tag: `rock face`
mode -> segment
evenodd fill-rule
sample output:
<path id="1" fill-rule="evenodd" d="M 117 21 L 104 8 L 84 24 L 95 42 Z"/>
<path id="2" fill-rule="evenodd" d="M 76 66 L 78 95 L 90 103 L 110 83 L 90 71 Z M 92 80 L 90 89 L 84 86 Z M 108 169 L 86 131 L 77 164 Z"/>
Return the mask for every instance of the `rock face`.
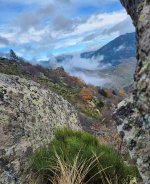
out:
<path id="1" fill-rule="evenodd" d="M 144 1 L 147 2 L 144 0 L 120 0 L 123 5 L 126 9 L 128 13 L 131 17 L 135 26 L 137 26 L 139 17 L 139 13 L 141 10 L 143 6 Z"/>
<path id="2" fill-rule="evenodd" d="M 27 184 L 30 178 L 28 173 L 29 165 L 27 159 L 30 154 L 36 149 L 40 146 L 49 143 L 53 136 L 53 131 L 55 127 L 67 126 L 76 129 L 81 129 L 77 113 L 70 103 L 69 103 L 61 97 L 50 91 L 51 90 L 42 89 L 40 85 L 32 81 L 28 81 L 20 78 L 16 76 L 8 76 L 0 73 L 0 184 L 23 184 L 23 183 Z"/>
<path id="3" fill-rule="evenodd" d="M 137 65 L 135 75 L 135 89 L 133 94 L 133 98 L 128 99 L 120 104 L 119 104 L 114 116 L 117 122 L 118 128 L 119 131 L 126 141 L 129 149 L 130 154 L 136 162 L 143 180 L 144 184 L 150 184 L 150 0 L 121 0 L 122 3 L 127 10 L 131 17 L 136 28 L 137 38 Z"/>

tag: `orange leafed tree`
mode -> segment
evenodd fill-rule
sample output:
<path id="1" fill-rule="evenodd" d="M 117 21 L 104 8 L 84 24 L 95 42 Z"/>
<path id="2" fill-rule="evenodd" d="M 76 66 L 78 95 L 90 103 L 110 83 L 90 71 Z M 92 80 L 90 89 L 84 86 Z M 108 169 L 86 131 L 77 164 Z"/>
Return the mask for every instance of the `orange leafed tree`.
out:
<path id="1" fill-rule="evenodd" d="M 90 84 L 87 86 L 92 92 L 93 89 L 93 91 L 98 89 L 95 88 L 97 87 L 91 84 Z"/>
<path id="2" fill-rule="evenodd" d="M 98 95 L 98 91 L 96 87 L 97 86 L 95 86 L 91 84 L 87 85 L 87 87 L 91 93 L 91 94 L 96 95 Z"/>
<path id="3" fill-rule="evenodd" d="M 102 89 L 106 95 L 106 97 L 107 97 L 111 98 L 113 95 L 111 90 L 107 88 L 104 88 Z"/>
<path id="4" fill-rule="evenodd" d="M 81 90 L 80 96 L 83 101 L 87 102 L 92 100 L 92 96 L 90 90 L 87 88 L 85 88 Z"/>
<path id="5" fill-rule="evenodd" d="M 118 90 L 118 94 L 122 96 L 125 96 L 126 94 L 125 90 L 121 88 Z"/>
<path id="6" fill-rule="evenodd" d="M 84 85 L 84 81 L 77 77 L 73 76 L 72 79 L 75 83 L 76 83 L 82 88 Z"/>

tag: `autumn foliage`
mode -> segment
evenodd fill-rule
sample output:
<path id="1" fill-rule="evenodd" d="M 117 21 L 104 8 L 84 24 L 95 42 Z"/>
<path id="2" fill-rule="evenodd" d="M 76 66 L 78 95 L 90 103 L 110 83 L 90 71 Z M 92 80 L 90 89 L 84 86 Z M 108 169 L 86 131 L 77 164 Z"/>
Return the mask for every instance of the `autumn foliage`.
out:
<path id="1" fill-rule="evenodd" d="M 86 102 L 91 101 L 92 100 L 92 96 L 90 90 L 87 88 L 85 88 L 81 90 L 80 95 L 81 99 Z"/>
<path id="2" fill-rule="evenodd" d="M 97 87 L 91 84 L 87 85 L 87 87 L 88 89 L 92 95 L 97 96 L 98 94 L 98 92 Z"/>
<path id="3" fill-rule="evenodd" d="M 106 88 L 101 88 L 103 89 L 99 89 L 99 92 L 102 96 L 110 98 L 113 97 L 112 91 L 110 89 Z"/>
<path id="4" fill-rule="evenodd" d="M 71 77 L 73 82 L 75 82 L 78 86 L 82 88 L 84 85 L 84 81 L 77 77 L 73 76 L 74 77 Z"/>
<path id="5" fill-rule="evenodd" d="M 118 90 L 118 94 L 121 96 L 125 96 L 126 94 L 125 90 L 121 88 Z"/>

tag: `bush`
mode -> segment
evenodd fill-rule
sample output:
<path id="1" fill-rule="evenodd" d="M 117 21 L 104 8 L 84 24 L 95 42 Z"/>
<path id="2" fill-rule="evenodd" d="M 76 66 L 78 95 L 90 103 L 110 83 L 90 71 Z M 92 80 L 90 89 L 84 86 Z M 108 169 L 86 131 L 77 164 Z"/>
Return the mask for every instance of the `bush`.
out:
<path id="1" fill-rule="evenodd" d="M 113 95 L 117 96 L 117 93 L 114 89 L 112 92 Z"/>
<path id="2" fill-rule="evenodd" d="M 77 77 L 73 76 L 72 78 L 71 76 L 72 81 L 78 85 L 76 86 L 80 86 L 78 87 L 83 88 L 85 84 L 84 85 L 84 81 Z"/>
<path id="3" fill-rule="evenodd" d="M 107 92 L 103 89 L 99 88 L 98 90 L 99 94 L 100 94 L 105 97 L 108 97 Z"/>
<path id="4" fill-rule="evenodd" d="M 85 102 L 92 101 L 92 96 L 90 90 L 87 88 L 85 88 L 81 90 L 80 95 L 81 99 Z"/>
<path id="5" fill-rule="evenodd" d="M 102 109 L 105 105 L 103 101 L 99 101 L 96 105 L 96 106 L 98 109 Z"/>
<path id="6" fill-rule="evenodd" d="M 121 96 L 125 96 L 126 94 L 125 90 L 121 88 L 118 90 L 118 94 Z"/>
<path id="7" fill-rule="evenodd" d="M 81 107 L 80 106 L 80 111 L 89 117 L 92 118 L 99 120 L 101 119 L 101 117 L 98 110 L 96 108 L 85 106 Z"/>
<path id="8" fill-rule="evenodd" d="M 88 181 L 92 177 L 90 183 L 95 184 L 102 183 L 106 183 L 106 176 L 111 179 L 113 184 L 117 176 L 118 183 L 121 184 L 126 180 L 127 180 L 129 175 L 135 176 L 137 171 L 130 166 L 125 165 L 122 159 L 118 153 L 112 148 L 108 146 L 99 144 L 98 140 L 92 135 L 88 133 L 80 131 L 74 131 L 65 127 L 64 129 L 60 129 L 55 132 L 55 137 L 48 147 L 44 147 L 34 153 L 31 159 L 33 162 L 33 170 L 37 173 L 38 177 L 42 178 L 48 181 L 53 178 L 56 171 L 54 171 L 58 164 L 58 157 L 63 161 L 65 161 L 66 165 L 73 165 L 76 159 L 77 155 L 79 155 L 78 159 L 80 164 L 84 160 L 87 166 L 91 164 L 91 167 L 87 173 L 84 179 L 83 183 Z M 96 174 L 103 169 L 101 168 L 105 169 L 105 172 L 101 172 L 101 174 Z M 97 157 L 97 161 L 94 161 L 94 155 L 98 156 Z M 93 165 L 91 160 L 93 157 Z"/>

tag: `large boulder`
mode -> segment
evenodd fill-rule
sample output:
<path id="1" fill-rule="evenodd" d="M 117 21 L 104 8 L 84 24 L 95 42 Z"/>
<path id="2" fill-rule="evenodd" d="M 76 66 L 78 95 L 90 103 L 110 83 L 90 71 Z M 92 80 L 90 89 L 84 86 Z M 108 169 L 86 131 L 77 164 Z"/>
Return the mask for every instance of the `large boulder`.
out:
<path id="1" fill-rule="evenodd" d="M 132 98 L 128 99 L 120 104 L 119 104 L 114 116 L 117 122 L 118 130 L 124 138 L 127 143 L 129 150 L 131 156 L 136 162 L 144 183 L 145 184 L 150 184 L 150 0 L 121 0 L 122 4 L 130 15 L 136 28 L 137 42 L 137 65 L 134 79 L 135 81 L 135 86 Z"/>
<path id="2" fill-rule="evenodd" d="M 30 177 L 29 173 L 30 166 L 28 160 L 31 153 L 39 147 L 49 143 L 53 137 L 53 131 L 55 127 L 61 127 L 66 126 L 70 127 L 74 129 L 81 129 L 77 113 L 73 106 L 61 97 L 47 89 L 43 89 L 40 85 L 32 81 L 28 81 L 24 79 L 20 78 L 16 76 L 9 76 L 4 74 L 0 74 L 0 184 L 9 184 L 13 183 L 18 184 L 26 184 L 30 181 Z"/>

